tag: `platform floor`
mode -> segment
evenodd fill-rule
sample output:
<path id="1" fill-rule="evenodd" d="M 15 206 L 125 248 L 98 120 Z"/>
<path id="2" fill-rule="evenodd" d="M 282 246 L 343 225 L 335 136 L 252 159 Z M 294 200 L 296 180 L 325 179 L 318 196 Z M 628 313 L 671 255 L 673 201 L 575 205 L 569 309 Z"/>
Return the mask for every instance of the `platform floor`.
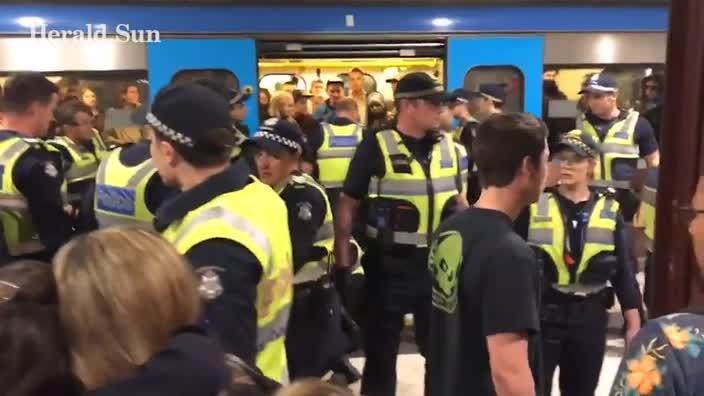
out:
<path id="1" fill-rule="evenodd" d="M 418 353 L 399 354 L 397 366 L 398 374 L 397 395 L 401 396 L 423 396 L 424 360 Z M 623 352 L 623 341 L 615 338 L 608 340 L 608 347 L 601 373 L 600 382 L 595 396 L 606 396 L 608 395 Z M 364 362 L 364 358 L 352 358 L 352 362 L 361 372 Z M 560 396 L 556 374 L 553 387 L 553 396 Z M 355 394 L 359 394 L 360 383 L 358 382 L 351 386 Z M 412 346 L 405 344 L 401 349 L 412 349 Z"/>

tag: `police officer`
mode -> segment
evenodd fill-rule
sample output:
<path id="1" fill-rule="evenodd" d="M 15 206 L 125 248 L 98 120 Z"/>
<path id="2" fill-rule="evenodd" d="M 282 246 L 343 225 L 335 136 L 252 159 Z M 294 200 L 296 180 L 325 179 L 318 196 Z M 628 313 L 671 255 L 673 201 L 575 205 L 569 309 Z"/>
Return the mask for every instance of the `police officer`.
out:
<path id="1" fill-rule="evenodd" d="M 367 296 L 370 300 L 365 341 L 366 362 L 363 376 L 362 395 L 395 395 L 396 379 L 396 362 L 404 314 L 413 312 L 417 340 L 421 353 L 425 353 L 430 306 L 430 280 L 427 268 L 428 249 L 430 238 L 442 219 L 455 209 L 467 207 L 463 187 L 460 149 L 455 145 L 450 134 L 438 132 L 441 104 L 447 99 L 441 85 L 426 73 L 409 73 L 399 81 L 395 96 L 398 119 L 394 129 L 385 130 L 365 136 L 352 159 L 336 212 L 335 246 L 336 264 L 343 268 L 350 266 L 349 236 L 359 208 L 363 202 L 368 212 L 360 217 L 365 218 L 368 249 L 362 260 L 366 276 Z"/>
<path id="2" fill-rule="evenodd" d="M 0 219 L 2 223 L 4 242 L 0 254 L 0 264 L 23 258 L 32 258 L 49 261 L 57 249 L 70 238 L 72 232 L 70 219 L 64 209 L 65 182 L 61 166 L 61 156 L 56 150 L 41 140 L 46 136 L 58 98 L 58 87 L 39 73 L 20 73 L 10 77 L 5 84 L 2 106 L 3 118 L 3 128 L 0 132 L 0 166 L 2 177 L 0 208 Z"/>
<path id="3" fill-rule="evenodd" d="M 248 113 L 248 109 L 246 105 L 246 102 L 250 97 L 253 91 L 250 86 L 246 86 L 241 90 L 231 90 L 229 102 L 230 104 L 230 116 L 233 122 L 233 127 L 235 134 L 237 145 L 241 145 L 251 132 L 245 123 L 246 117 Z"/>
<path id="4" fill-rule="evenodd" d="M 462 144 L 470 151 L 472 139 L 476 136 L 476 131 L 480 123 L 470 114 L 468 104 L 472 100 L 478 95 L 461 88 L 451 92 L 449 106 L 453 116 L 459 125 L 453 130 L 453 139 Z"/>
<path id="5" fill-rule="evenodd" d="M 593 395 L 598 383 L 605 349 L 609 307 L 613 305 L 613 290 L 606 285 L 610 282 L 619 300 L 627 328 L 626 339 L 628 343 L 640 328 L 639 306 L 642 300 L 629 262 L 624 237 L 624 222 L 617 202 L 612 192 L 604 190 L 589 190 L 589 179 L 600 153 L 599 145 L 588 133 L 573 131 L 564 136 L 556 150 L 561 168 L 561 179 L 559 187 L 547 190 L 529 210 L 527 240 L 537 253 L 543 272 L 543 294 L 541 320 L 543 367 L 545 395 L 550 395 L 553 375 L 556 367 L 560 366 L 560 392 L 566 395 Z"/>
<path id="6" fill-rule="evenodd" d="M 335 112 L 335 117 L 328 122 L 322 122 L 322 136 L 313 136 L 309 141 L 312 150 L 317 151 L 317 162 L 319 175 L 318 180 L 325 187 L 334 209 L 348 169 L 356 148 L 362 139 L 364 127 L 358 123 L 359 115 L 357 102 L 350 98 L 342 98 L 336 103 Z"/>
<path id="7" fill-rule="evenodd" d="M 91 109 L 77 99 L 69 98 L 58 105 L 54 112 L 54 117 L 59 129 L 59 135 L 49 142 L 61 153 L 67 186 L 69 201 L 73 207 L 77 207 L 85 193 L 95 181 L 96 174 L 99 163 L 98 150 L 93 141 L 95 137 L 92 128 L 92 116 Z"/>
<path id="8" fill-rule="evenodd" d="M 484 121 L 492 115 L 497 113 L 501 113 L 506 97 L 505 89 L 503 84 L 497 84 L 491 83 L 489 84 L 482 84 L 479 86 L 478 95 L 475 95 L 471 101 L 471 105 L 475 110 L 473 113 L 476 118 L 480 121 Z"/>
<path id="9" fill-rule="evenodd" d="M 654 275 L 654 242 L 655 234 L 657 194 L 659 175 L 659 168 L 649 168 L 646 175 L 643 188 L 641 192 L 641 202 L 634 223 L 638 228 L 642 229 L 643 236 L 645 241 L 646 254 L 645 275 L 644 298 L 645 303 L 648 308 L 652 308 L 653 304 L 652 297 L 652 284 Z"/>
<path id="10" fill-rule="evenodd" d="M 620 109 L 617 102 L 618 84 L 609 74 L 597 73 L 587 80 L 580 94 L 585 94 L 588 110 L 577 118 L 577 129 L 582 130 L 601 143 L 602 149 L 598 165 L 595 170 L 593 185 L 617 189 L 617 196 L 626 221 L 631 222 L 639 203 L 630 189 L 630 182 L 643 164 L 639 159 L 643 159 L 647 167 L 656 167 L 659 163 L 659 151 L 654 132 L 648 121 L 635 111 Z"/>
<path id="11" fill-rule="evenodd" d="M 147 124 L 146 117 L 147 111 L 138 109 L 133 115 L 133 122 L 138 125 L 142 125 L 142 139 L 137 143 L 125 145 L 112 151 L 101 163 L 98 169 L 94 191 L 88 200 L 91 204 L 82 213 L 89 218 L 93 217 L 95 223 L 93 228 L 102 228 L 119 225 L 131 225 L 149 228 L 153 228 L 153 219 L 158 208 L 166 201 L 178 193 L 177 189 L 165 185 L 159 176 L 150 155 L 150 140 L 153 134 L 153 129 Z"/>
<path id="12" fill-rule="evenodd" d="M 257 147 L 256 162 L 259 175 L 262 181 L 278 192 L 288 208 L 288 225 L 293 248 L 294 296 L 286 342 L 289 372 L 292 379 L 307 377 L 323 377 L 349 348 L 347 336 L 343 333 L 339 298 L 331 285 L 330 270 L 334 240 L 332 211 L 324 189 L 310 176 L 299 170 L 304 141 L 298 126 L 286 120 L 270 119 L 261 126 L 251 141 Z"/>
<path id="13" fill-rule="evenodd" d="M 154 131 L 150 149 L 153 161 L 164 183 L 179 189 L 181 193 L 160 207 L 154 222 L 155 228 L 191 262 L 201 279 L 200 293 L 206 299 L 205 316 L 209 325 L 220 338 L 227 351 L 250 363 L 255 362 L 265 375 L 279 382 L 287 381 L 285 335 L 292 295 L 291 244 L 285 220 L 287 215 L 285 204 L 273 190 L 252 176 L 248 165 L 239 161 L 230 167 L 230 154 L 235 143 L 227 101 L 212 90 L 196 83 L 185 83 L 168 86 L 159 92 L 146 119 Z"/>

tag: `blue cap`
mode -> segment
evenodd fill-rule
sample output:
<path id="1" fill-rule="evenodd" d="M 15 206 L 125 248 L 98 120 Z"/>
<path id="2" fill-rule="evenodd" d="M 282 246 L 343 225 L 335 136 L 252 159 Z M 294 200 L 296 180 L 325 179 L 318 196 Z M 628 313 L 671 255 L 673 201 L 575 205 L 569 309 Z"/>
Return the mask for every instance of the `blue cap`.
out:
<path id="1" fill-rule="evenodd" d="M 607 74 L 603 73 L 597 73 L 592 76 L 585 84 L 579 94 L 586 92 L 603 93 L 614 93 L 618 91 L 618 84 L 614 78 Z"/>
<path id="2" fill-rule="evenodd" d="M 502 103 L 504 102 L 506 96 L 505 91 L 504 84 L 495 84 L 481 84 L 479 87 L 479 94 L 484 97 L 495 102 Z"/>

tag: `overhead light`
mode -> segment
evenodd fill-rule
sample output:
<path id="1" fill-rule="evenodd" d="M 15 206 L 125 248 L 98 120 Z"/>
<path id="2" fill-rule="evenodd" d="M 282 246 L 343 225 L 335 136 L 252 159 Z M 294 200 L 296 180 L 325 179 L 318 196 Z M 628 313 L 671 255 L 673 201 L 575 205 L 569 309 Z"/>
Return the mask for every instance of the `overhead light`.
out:
<path id="1" fill-rule="evenodd" d="M 613 39 L 608 36 L 604 36 L 598 41 L 597 46 L 597 54 L 598 52 L 600 62 L 605 63 L 612 63 L 615 61 L 616 45 Z"/>
<path id="2" fill-rule="evenodd" d="M 647 76 L 651 76 L 653 73 L 653 69 L 651 68 L 646 68 L 645 71 L 644 75 L 647 77 Z"/>
<path id="3" fill-rule="evenodd" d="M 32 16 L 24 16 L 26 17 L 21 17 L 16 19 L 16 21 L 19 25 L 30 29 L 38 27 L 46 24 L 46 20 L 40 17 Z"/>
<path id="4" fill-rule="evenodd" d="M 450 26 L 454 23 L 451 19 L 442 17 L 443 18 L 433 18 L 431 22 L 433 26 L 438 27 L 446 27 Z"/>

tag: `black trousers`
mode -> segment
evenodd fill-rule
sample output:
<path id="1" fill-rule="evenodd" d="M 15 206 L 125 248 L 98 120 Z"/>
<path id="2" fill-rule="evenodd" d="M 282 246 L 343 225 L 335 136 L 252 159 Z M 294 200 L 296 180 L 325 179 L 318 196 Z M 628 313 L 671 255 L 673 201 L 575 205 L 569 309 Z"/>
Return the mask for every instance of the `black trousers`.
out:
<path id="1" fill-rule="evenodd" d="M 398 263 L 407 265 L 407 271 L 396 269 L 389 271 L 379 270 L 388 264 L 381 262 L 365 265 L 367 298 L 367 319 L 365 329 L 365 348 L 366 361 L 364 366 L 361 393 L 367 396 L 395 396 L 397 379 L 396 371 L 397 357 L 399 350 L 404 315 L 411 312 L 414 316 L 415 338 L 421 354 L 425 357 L 429 328 L 431 304 L 429 275 L 422 263 L 405 260 Z M 368 268 L 377 264 L 377 268 Z"/>
<path id="2" fill-rule="evenodd" d="M 559 378 L 559 384 L 561 395 L 566 396 L 593 396 L 598 384 L 606 346 L 608 314 L 602 301 L 597 298 L 588 303 L 559 306 L 546 304 L 543 313 L 542 328 L 543 388 L 545 396 L 551 396 L 553 377 L 556 367 L 560 367 Z M 553 308 L 549 314 L 545 312 Z"/>

